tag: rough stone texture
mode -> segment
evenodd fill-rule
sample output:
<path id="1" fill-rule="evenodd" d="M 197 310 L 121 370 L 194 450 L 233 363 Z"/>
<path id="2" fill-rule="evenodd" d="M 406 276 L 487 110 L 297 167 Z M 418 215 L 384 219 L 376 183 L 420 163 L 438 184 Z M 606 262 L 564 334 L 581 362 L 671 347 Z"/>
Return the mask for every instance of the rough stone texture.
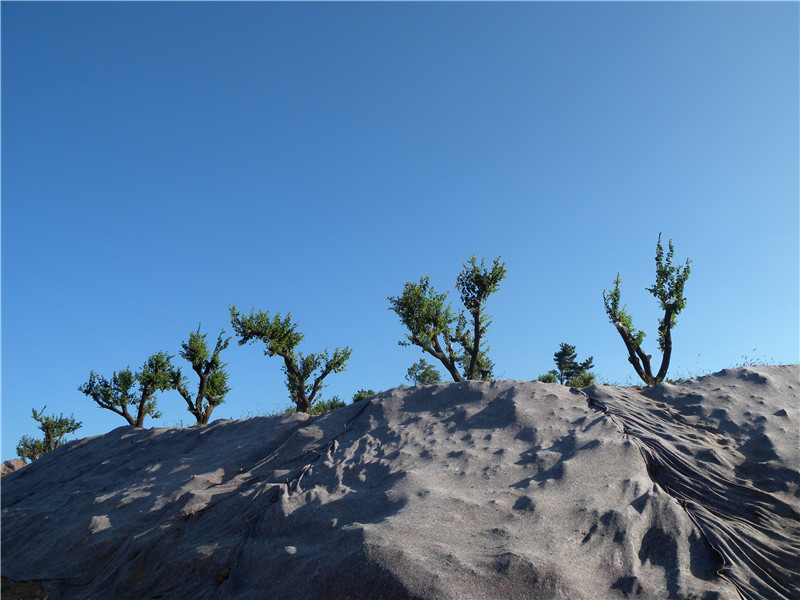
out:
<path id="1" fill-rule="evenodd" d="M 16 458 L 9 460 L 3 462 L 0 468 L 0 477 L 4 477 L 9 474 L 27 465 L 25 461 L 21 459 Z"/>
<path id="2" fill-rule="evenodd" d="M 105 435 L 73 441 L 2 480 L 2 575 L 14 581 L 40 580 L 50 600 L 73 598 L 345 598 L 652 599 L 787 599 L 799 597 L 800 505 L 798 485 L 800 410 L 800 366 L 744 368 L 642 391 L 600 385 L 581 391 L 539 382 L 507 381 L 400 388 L 317 417 L 298 414 L 213 423 L 200 429 L 117 429 Z"/>

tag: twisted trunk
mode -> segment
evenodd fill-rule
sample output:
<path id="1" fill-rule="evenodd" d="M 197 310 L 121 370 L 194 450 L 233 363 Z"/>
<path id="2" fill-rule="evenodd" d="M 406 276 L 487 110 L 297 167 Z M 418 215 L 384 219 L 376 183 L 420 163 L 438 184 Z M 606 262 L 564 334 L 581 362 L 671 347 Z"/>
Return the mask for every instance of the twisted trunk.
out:
<path id="1" fill-rule="evenodd" d="M 613 323 L 623 340 L 629 353 L 629 361 L 632 365 L 639 376 L 648 386 L 653 385 L 653 378 L 651 370 L 650 361 L 651 356 L 645 354 L 639 345 L 636 345 L 630 334 L 621 321 L 615 318 Z"/>
<path id="2" fill-rule="evenodd" d="M 461 382 L 463 380 L 456 367 L 454 362 L 447 355 L 441 347 L 437 336 L 433 338 L 433 348 L 427 350 L 433 357 L 438 359 L 445 367 L 455 382 Z"/>

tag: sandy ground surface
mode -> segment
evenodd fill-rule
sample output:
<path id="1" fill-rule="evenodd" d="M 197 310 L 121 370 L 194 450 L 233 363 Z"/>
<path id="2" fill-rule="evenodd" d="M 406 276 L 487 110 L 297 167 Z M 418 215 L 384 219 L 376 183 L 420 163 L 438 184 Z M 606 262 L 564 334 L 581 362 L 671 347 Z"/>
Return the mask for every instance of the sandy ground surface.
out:
<path id="1" fill-rule="evenodd" d="M 105 435 L 74 441 L 1 480 L 3 600 L 12 582 L 40 581 L 49 599 L 103 598 L 513 599 L 787 599 L 800 597 L 800 365 L 741 368 L 644 390 L 598 386 L 579 391 L 554 384 L 521 381 L 473 382 L 393 389 L 368 400 L 314 418 L 299 414 L 217 422 L 200 429 L 116 429 Z"/>

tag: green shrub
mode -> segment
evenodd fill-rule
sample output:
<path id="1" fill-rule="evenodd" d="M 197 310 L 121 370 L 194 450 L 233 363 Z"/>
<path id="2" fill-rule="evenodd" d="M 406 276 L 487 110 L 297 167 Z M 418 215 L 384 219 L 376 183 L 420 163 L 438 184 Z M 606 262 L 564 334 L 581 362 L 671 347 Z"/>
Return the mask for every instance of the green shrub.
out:
<path id="1" fill-rule="evenodd" d="M 554 370 L 550 370 L 548 373 L 538 376 L 537 380 L 541 382 L 550 383 L 558 383 L 558 373 Z"/>
<path id="2" fill-rule="evenodd" d="M 53 415 L 47 416 L 43 414 L 46 406 L 40 411 L 32 410 L 32 416 L 39 424 L 39 428 L 44 435 L 43 440 L 35 440 L 27 436 L 22 436 L 16 448 L 17 455 L 29 463 L 56 449 L 63 443 L 63 438 L 66 434 L 73 433 L 82 426 L 82 422 L 78 422 L 71 416 L 66 418 L 62 413 L 57 417 Z"/>
<path id="3" fill-rule="evenodd" d="M 335 395 L 329 400 L 320 400 L 312 405 L 307 412 L 311 415 L 318 415 L 328 411 L 343 407 L 347 404 Z"/>
<path id="4" fill-rule="evenodd" d="M 372 397 L 379 393 L 371 389 L 365 390 L 360 388 L 354 395 L 351 402 L 355 403 Z"/>
<path id="5" fill-rule="evenodd" d="M 435 368 L 435 367 L 422 358 L 408 369 L 406 379 L 414 385 L 429 385 L 438 384 L 442 382 L 440 373 Z"/>

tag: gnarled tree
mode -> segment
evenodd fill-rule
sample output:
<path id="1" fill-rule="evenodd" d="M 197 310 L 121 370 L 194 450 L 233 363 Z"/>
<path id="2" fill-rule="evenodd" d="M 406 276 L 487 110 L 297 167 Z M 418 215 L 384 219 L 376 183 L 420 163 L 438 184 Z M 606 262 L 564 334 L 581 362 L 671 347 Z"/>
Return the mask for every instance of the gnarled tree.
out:
<path id="1" fill-rule="evenodd" d="M 35 440 L 27 436 L 22 436 L 16 448 L 17 455 L 26 461 L 31 462 L 52 451 L 62 445 L 64 436 L 77 430 L 82 426 L 82 422 L 77 422 L 72 416 L 66 417 L 61 413 L 57 418 L 55 415 L 47 416 L 43 414 L 46 406 L 40 411 L 32 410 L 32 415 L 44 435 L 43 440 Z"/>
<path id="2" fill-rule="evenodd" d="M 399 344 L 404 346 L 415 345 L 441 362 L 455 382 L 463 381 L 458 369 L 459 357 L 453 346 L 457 324 L 457 317 L 450 304 L 446 302 L 447 293 L 437 293 L 430 283 L 429 276 L 425 275 L 417 284 L 410 282 L 404 284 L 403 293 L 398 297 L 389 297 L 390 309 L 395 311 L 409 332 L 406 336 L 407 341 L 400 340 Z"/>
<path id="3" fill-rule="evenodd" d="M 209 348 L 206 338 L 206 334 L 201 334 L 199 325 L 197 331 L 190 333 L 188 341 L 182 342 L 180 356 L 189 362 L 193 371 L 197 374 L 199 380 L 197 392 L 193 397 L 188 388 L 188 382 L 182 375 L 180 369 L 174 369 L 172 376 L 172 385 L 180 394 L 187 404 L 188 411 L 196 418 L 196 427 L 207 424 L 215 407 L 224 402 L 225 395 L 232 389 L 228 386 L 228 374 L 223 368 L 227 365 L 220 360 L 220 353 L 227 348 L 231 337 L 223 339 L 224 329 L 218 336 L 213 352 Z"/>
<path id="4" fill-rule="evenodd" d="M 102 408 L 107 409 L 123 417 L 133 427 L 143 427 L 145 417 L 149 415 L 154 418 L 160 418 L 161 414 L 157 409 L 157 401 L 156 392 L 172 389 L 173 368 L 170 362 L 171 357 L 162 351 L 150 356 L 140 371 L 133 373 L 129 368 L 113 373 L 110 380 L 91 371 L 89 379 L 86 383 L 78 386 L 78 390 L 94 400 Z M 135 416 L 128 410 L 129 406 L 136 408 Z M 133 389 L 137 383 L 139 388 Z"/>
<path id="5" fill-rule="evenodd" d="M 652 373 L 651 362 L 652 356 L 645 353 L 641 346 L 645 337 L 645 333 L 633 327 L 632 317 L 625 311 L 625 307 L 620 308 L 620 287 L 621 279 L 619 273 L 614 281 L 614 289 L 609 293 L 603 292 L 605 308 L 611 322 L 622 337 L 629 355 L 628 359 L 644 383 L 649 386 L 662 382 L 666 376 L 671 357 L 672 347 L 671 331 L 675 327 L 677 315 L 685 308 L 684 286 L 689 276 L 691 260 L 687 259 L 685 265 L 673 266 L 672 261 L 674 250 L 671 238 L 668 245 L 668 252 L 665 257 L 659 233 L 656 256 L 656 282 L 652 287 L 646 288 L 659 302 L 664 315 L 659 321 L 659 349 L 663 354 L 661 365 L 656 375 Z"/>
<path id="6" fill-rule="evenodd" d="M 446 302 L 447 293 L 437 293 L 431 285 L 428 276 L 421 278 L 418 284 L 407 282 L 400 297 L 389 297 L 390 309 L 396 312 L 409 332 L 406 336 L 406 341 L 399 341 L 400 345 L 416 345 L 441 362 L 455 382 L 473 379 L 489 380 L 492 376 L 493 365 L 488 356 L 488 348 L 485 344 L 485 336 L 490 320 L 484 312 L 485 303 L 489 295 L 498 289 L 500 281 L 505 277 L 506 270 L 499 257 L 495 259 L 491 270 L 486 269 L 483 258 L 479 266 L 474 254 L 457 278 L 456 284 L 467 312 L 455 313 L 450 304 Z"/>
<path id="7" fill-rule="evenodd" d="M 230 306 L 231 322 L 234 330 L 239 337 L 238 344 L 242 345 L 259 339 L 265 344 L 264 354 L 268 356 L 280 356 L 284 362 L 284 372 L 287 378 L 286 384 L 292 400 L 295 404 L 297 412 L 308 412 L 323 385 L 323 380 L 331 373 L 343 371 L 353 351 L 347 347 L 341 349 L 337 347 L 331 357 L 327 350 L 321 353 L 304 355 L 294 350 L 305 336 L 297 330 L 298 324 L 291 321 L 291 313 L 283 319 L 279 313 L 270 318 L 268 312 L 251 310 L 251 314 L 247 316 L 239 313 L 235 306 Z"/>

